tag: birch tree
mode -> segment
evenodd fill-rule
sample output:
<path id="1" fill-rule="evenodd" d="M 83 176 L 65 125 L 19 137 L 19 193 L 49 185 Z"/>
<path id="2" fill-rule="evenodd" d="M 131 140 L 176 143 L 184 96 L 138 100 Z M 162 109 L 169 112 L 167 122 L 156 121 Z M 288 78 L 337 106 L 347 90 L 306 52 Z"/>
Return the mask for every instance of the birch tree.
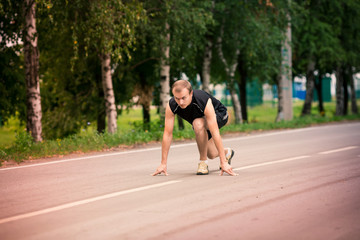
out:
<path id="1" fill-rule="evenodd" d="M 242 123 L 241 108 L 239 98 L 235 88 L 235 74 L 238 62 L 238 57 L 241 51 L 237 48 L 235 48 L 235 53 L 231 56 L 229 60 L 226 59 L 223 52 L 223 27 L 225 26 L 221 26 L 220 34 L 217 40 L 217 45 L 218 52 L 220 59 L 224 65 L 224 68 L 226 73 L 228 85 L 233 105 L 235 118 L 235 123 L 237 124 Z M 235 45 L 239 46 L 239 43 Z"/>
<path id="2" fill-rule="evenodd" d="M 235 121 L 238 124 L 243 122 L 241 111 L 242 106 L 240 104 L 238 92 L 236 87 L 235 74 L 237 69 L 239 56 L 241 52 L 242 39 L 244 39 L 243 33 L 244 27 L 243 25 L 246 21 L 245 12 L 248 11 L 248 7 L 253 4 L 236 1 L 227 1 L 223 3 L 216 3 L 215 9 L 217 9 L 215 16 L 218 26 L 216 32 L 217 36 L 216 41 L 216 50 L 217 56 L 222 64 L 225 74 L 225 81 L 229 90 L 234 111 Z"/>
<path id="3" fill-rule="evenodd" d="M 144 65 L 151 61 L 157 61 L 153 68 L 157 77 L 158 94 L 159 98 L 158 102 L 159 106 L 160 119 L 163 120 L 166 106 L 170 98 L 170 81 L 181 78 L 181 73 L 185 73 L 188 77 L 192 78 L 198 73 L 195 69 L 195 59 L 203 44 L 202 40 L 206 31 L 206 25 L 211 21 L 212 15 L 207 11 L 210 1 L 169 0 L 160 5 L 157 0 L 144 1 L 144 5 L 148 15 L 148 21 L 146 26 L 142 27 L 140 40 L 147 43 L 141 45 L 142 49 L 137 51 L 142 52 L 143 60 L 137 53 L 137 62 Z M 146 82 L 152 82 L 151 80 Z"/>
<path id="4" fill-rule="evenodd" d="M 358 114 L 358 108 L 357 104 L 356 93 L 354 84 L 355 78 L 355 74 L 353 73 L 351 73 L 350 80 L 351 102 L 351 110 L 353 114 Z"/>
<path id="5" fill-rule="evenodd" d="M 37 45 L 38 38 L 36 26 L 36 2 L 32 0 L 26 0 L 24 3 L 24 15 L 25 23 L 23 36 L 24 46 L 25 75 L 26 86 L 27 106 L 27 131 L 30 132 L 33 138 L 37 142 L 42 141 L 42 126 L 41 121 L 42 117 L 41 102 L 40 92 L 39 73 L 39 51 Z"/>
<path id="6" fill-rule="evenodd" d="M 210 93 L 209 84 L 210 86 L 211 70 L 212 53 L 213 47 L 213 41 L 211 36 L 206 37 L 205 48 L 204 54 L 202 68 L 202 75 L 201 73 L 202 79 L 202 89 L 207 92 Z"/>
<path id="7" fill-rule="evenodd" d="M 202 89 L 207 92 L 210 93 L 209 84 L 210 86 L 211 78 L 211 70 L 212 54 L 214 43 L 213 43 L 215 38 L 213 33 L 213 29 L 215 24 L 213 22 L 207 26 L 207 33 L 206 33 L 204 41 L 205 41 L 205 46 L 203 56 L 201 74 L 202 85 Z M 213 0 L 211 3 L 210 11 L 213 15 L 214 14 L 215 8 L 215 1 Z"/>
<path id="8" fill-rule="evenodd" d="M 284 32 L 285 38 L 282 43 L 281 50 L 282 58 L 281 75 L 281 79 L 279 79 L 278 91 L 278 95 L 281 95 L 281 99 L 279 98 L 278 104 L 283 106 L 277 108 L 280 110 L 277 115 L 276 120 L 290 120 L 293 118 L 292 101 L 292 50 L 291 41 L 292 37 L 290 13 L 288 11 L 287 16 L 288 23 Z"/>
<path id="9" fill-rule="evenodd" d="M 170 31 L 170 27 L 168 23 L 166 22 L 164 27 L 165 39 L 162 44 L 161 46 L 162 52 L 162 56 L 160 62 L 160 117 L 161 121 L 164 121 L 165 117 L 165 110 L 167 105 L 170 98 Z"/>
<path id="10" fill-rule="evenodd" d="M 141 4 L 135 1 L 131 2 L 125 2 L 118 0 L 112 0 L 110 1 L 96 1 L 87 3 L 87 1 L 81 2 L 82 12 L 87 5 L 89 13 L 74 26 L 77 30 L 83 33 L 86 32 L 86 38 L 83 40 L 88 50 L 91 46 L 95 48 L 101 62 L 102 74 L 101 78 L 104 93 L 105 105 L 107 120 L 108 133 L 115 133 L 117 129 L 117 110 L 113 84 L 112 73 L 114 70 L 115 63 L 121 62 L 124 58 L 131 59 L 130 51 L 135 41 L 135 29 L 137 25 L 144 17 L 144 12 Z"/>

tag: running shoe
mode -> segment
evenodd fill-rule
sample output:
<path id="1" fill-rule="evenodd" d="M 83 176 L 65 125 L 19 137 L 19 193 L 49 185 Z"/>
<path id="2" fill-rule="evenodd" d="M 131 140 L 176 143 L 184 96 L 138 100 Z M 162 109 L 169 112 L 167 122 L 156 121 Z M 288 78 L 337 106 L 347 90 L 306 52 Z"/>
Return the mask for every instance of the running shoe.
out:
<path id="1" fill-rule="evenodd" d="M 226 160 L 229 165 L 231 165 L 231 161 L 234 155 L 234 153 L 235 153 L 233 149 L 229 148 L 228 147 L 228 153 L 226 155 Z M 221 170 L 221 166 L 219 166 L 220 171 Z M 230 150 L 231 152 L 230 154 L 229 152 Z"/>
<path id="2" fill-rule="evenodd" d="M 200 163 L 198 165 L 197 175 L 208 175 L 209 173 L 208 165 L 204 162 L 206 161 L 200 161 Z"/>

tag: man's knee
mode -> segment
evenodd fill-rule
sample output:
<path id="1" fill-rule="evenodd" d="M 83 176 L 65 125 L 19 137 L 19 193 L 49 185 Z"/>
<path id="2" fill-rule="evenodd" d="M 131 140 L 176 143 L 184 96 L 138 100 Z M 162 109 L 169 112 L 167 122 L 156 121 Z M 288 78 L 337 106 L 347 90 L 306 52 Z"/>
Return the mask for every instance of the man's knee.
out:
<path id="1" fill-rule="evenodd" d="M 202 131 L 206 130 L 205 120 L 202 118 L 198 118 L 194 120 L 192 124 L 193 126 L 193 128 L 195 132 Z"/>
<path id="2" fill-rule="evenodd" d="M 219 156 L 218 152 L 217 151 L 215 152 L 209 152 L 207 153 L 207 157 L 212 160 L 213 159 L 214 159 Z"/>

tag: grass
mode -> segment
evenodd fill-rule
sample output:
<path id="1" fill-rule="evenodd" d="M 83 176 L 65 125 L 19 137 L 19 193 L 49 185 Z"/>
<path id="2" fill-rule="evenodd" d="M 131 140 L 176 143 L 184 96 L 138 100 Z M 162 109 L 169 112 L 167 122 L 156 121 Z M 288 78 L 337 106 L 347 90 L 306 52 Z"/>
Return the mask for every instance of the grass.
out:
<path id="1" fill-rule="evenodd" d="M 136 144 L 141 144 L 156 141 L 161 141 L 163 130 L 155 109 L 151 109 L 151 131 L 144 130 L 141 123 L 142 120 L 141 109 L 133 109 L 123 112 L 118 119 L 118 132 L 111 135 L 106 133 L 102 134 L 98 134 L 91 126 L 84 129 L 77 134 L 63 139 L 47 140 L 40 143 L 34 143 L 29 135 L 19 123 L 17 119 L 12 117 L 6 126 L 0 127 L 0 163 L 7 160 L 13 160 L 19 162 L 23 160 L 65 155 L 71 153 L 108 150 L 113 148 L 130 147 Z M 303 127 L 317 124 L 349 120 L 360 121 L 360 114 L 340 117 L 334 116 L 335 110 L 335 102 L 325 103 L 326 116 L 320 116 L 317 109 L 317 105 L 313 103 L 312 114 L 306 117 L 299 117 L 302 109 L 303 101 L 298 101 L 293 104 L 294 119 L 290 121 L 274 122 L 277 111 L 277 105 L 271 102 L 267 102 L 259 106 L 253 107 L 248 109 L 249 124 L 233 124 L 230 120 L 230 124 L 221 129 L 222 134 L 227 133 L 261 131 L 266 130 Z M 185 129 L 179 132 L 177 122 L 174 129 L 173 138 L 177 140 L 194 138 L 194 134 L 190 124 L 185 123 Z M 231 107 L 229 109 L 230 115 L 233 115 Z M 230 117 L 232 121 L 235 119 Z"/>
<path id="2" fill-rule="evenodd" d="M 6 147 L 10 146 L 14 143 L 15 139 L 15 133 L 21 131 L 23 131 L 24 127 L 20 125 L 20 122 L 18 118 L 16 117 L 11 117 L 8 121 L 4 126 L 0 127 L 0 148 L 2 147 Z"/>

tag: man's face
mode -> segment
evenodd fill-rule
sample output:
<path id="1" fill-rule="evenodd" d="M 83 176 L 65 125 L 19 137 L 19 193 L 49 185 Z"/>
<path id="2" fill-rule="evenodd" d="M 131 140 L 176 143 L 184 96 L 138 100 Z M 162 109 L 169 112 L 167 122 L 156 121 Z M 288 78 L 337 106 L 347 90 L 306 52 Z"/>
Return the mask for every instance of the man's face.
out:
<path id="1" fill-rule="evenodd" d="M 184 109 L 191 103 L 192 99 L 193 90 L 190 94 L 189 91 L 187 88 L 183 88 L 180 92 L 177 92 L 173 91 L 174 98 L 177 104 L 183 109 Z"/>

